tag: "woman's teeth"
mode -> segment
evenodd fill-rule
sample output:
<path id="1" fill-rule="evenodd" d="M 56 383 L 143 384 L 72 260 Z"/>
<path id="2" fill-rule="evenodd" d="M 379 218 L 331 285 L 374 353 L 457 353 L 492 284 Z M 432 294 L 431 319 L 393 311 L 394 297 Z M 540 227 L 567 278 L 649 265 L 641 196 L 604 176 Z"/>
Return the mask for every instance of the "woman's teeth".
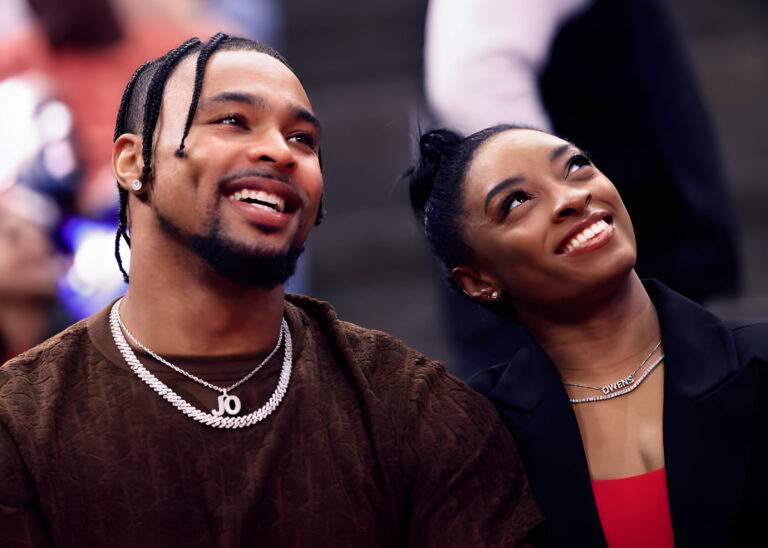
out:
<path id="1" fill-rule="evenodd" d="M 248 203 L 252 206 L 270 210 L 275 210 L 283 213 L 285 205 L 285 201 L 280 197 L 270 193 L 260 190 L 244 189 L 229 196 L 229 199 L 235 201 L 242 201 Z"/>
<path id="2" fill-rule="evenodd" d="M 604 220 L 600 220 L 586 228 L 572 238 L 566 245 L 563 251 L 566 254 L 584 245 L 588 241 L 597 235 L 609 229 L 610 225 Z"/>

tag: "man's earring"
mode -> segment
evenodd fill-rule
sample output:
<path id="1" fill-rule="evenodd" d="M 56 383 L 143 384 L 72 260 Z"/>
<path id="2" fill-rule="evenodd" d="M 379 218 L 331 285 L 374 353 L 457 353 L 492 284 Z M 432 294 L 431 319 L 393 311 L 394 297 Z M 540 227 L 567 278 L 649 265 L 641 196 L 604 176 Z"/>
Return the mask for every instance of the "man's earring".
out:
<path id="1" fill-rule="evenodd" d="M 143 184 L 141 180 L 139 179 L 134 179 L 131 183 L 131 187 L 134 192 L 139 192 L 143 189 Z"/>
<path id="2" fill-rule="evenodd" d="M 491 293 L 490 298 L 493 301 L 499 300 L 500 294 L 498 290 L 495 290 Z"/>

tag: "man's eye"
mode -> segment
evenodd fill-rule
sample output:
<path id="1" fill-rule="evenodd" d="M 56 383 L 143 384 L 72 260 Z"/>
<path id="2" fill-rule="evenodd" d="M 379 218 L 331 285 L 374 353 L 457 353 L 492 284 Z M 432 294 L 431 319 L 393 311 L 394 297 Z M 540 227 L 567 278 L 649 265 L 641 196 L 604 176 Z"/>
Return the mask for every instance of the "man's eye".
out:
<path id="1" fill-rule="evenodd" d="M 526 202 L 530 200 L 532 197 L 528 192 L 521 190 L 514 192 L 505 198 L 504 202 L 502 204 L 502 209 L 504 213 L 508 213 L 512 210 L 522 205 Z"/>
<path id="2" fill-rule="evenodd" d="M 246 123 L 245 119 L 242 115 L 236 114 L 230 114 L 217 119 L 214 122 L 215 124 L 230 125 L 241 127 L 246 127 Z"/>
<path id="3" fill-rule="evenodd" d="M 586 166 L 590 166 L 593 164 L 586 155 L 578 153 L 580 154 L 576 154 L 570 158 L 566 170 L 566 177 Z"/>
<path id="4" fill-rule="evenodd" d="M 317 144 L 317 141 L 314 135 L 310 133 L 297 133 L 289 136 L 288 139 L 305 145 L 314 150 Z"/>

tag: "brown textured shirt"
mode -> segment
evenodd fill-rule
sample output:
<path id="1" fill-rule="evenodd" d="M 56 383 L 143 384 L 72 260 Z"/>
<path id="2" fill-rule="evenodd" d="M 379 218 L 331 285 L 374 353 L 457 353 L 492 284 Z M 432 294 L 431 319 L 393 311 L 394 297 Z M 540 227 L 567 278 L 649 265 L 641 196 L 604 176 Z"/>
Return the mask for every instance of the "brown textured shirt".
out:
<path id="1" fill-rule="evenodd" d="M 0 545 L 124 546 L 510 546 L 520 543 L 541 519 L 531 497 L 513 441 L 489 404 L 457 379 L 389 335 L 341 322 L 328 304 L 304 297 L 288 296 L 286 314 L 294 341 L 294 370 L 285 400 L 267 420 L 240 430 L 220 430 L 192 421 L 158 396 L 129 369 L 110 337 L 107 308 L 0 367 Z M 255 355 L 213 359 L 177 358 L 180 364 L 222 386 L 239 378 L 261 359 Z M 263 404 L 275 388 L 282 361 L 281 351 L 235 393 L 242 398 L 244 414 Z M 215 407 L 217 393 L 197 385 L 140 354 L 139 359 L 189 402 L 206 410 Z"/>

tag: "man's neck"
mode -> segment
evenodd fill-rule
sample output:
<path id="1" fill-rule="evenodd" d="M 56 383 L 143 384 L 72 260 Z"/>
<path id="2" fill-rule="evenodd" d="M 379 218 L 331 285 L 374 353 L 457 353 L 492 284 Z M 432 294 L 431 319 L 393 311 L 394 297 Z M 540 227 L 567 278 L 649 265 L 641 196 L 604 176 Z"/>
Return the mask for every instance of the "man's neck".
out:
<path id="1" fill-rule="evenodd" d="M 200 259 L 187 257 L 187 263 L 182 267 L 173 266 L 177 261 L 171 260 L 153 264 L 144 264 L 141 255 L 137 254 L 132 260 L 129 289 L 121 305 L 121 316 L 128 329 L 145 345 L 159 354 L 192 355 L 199 356 L 211 355 L 252 354 L 268 352 L 276 343 L 284 310 L 284 294 L 282 285 L 269 289 L 247 287 L 222 278 Z"/>
<path id="2" fill-rule="evenodd" d="M 636 274 L 632 272 L 624 284 L 597 305 L 593 307 L 578 321 L 557 322 L 551 316 L 545 317 L 530 315 L 521 318 L 550 357 L 563 378 L 570 382 L 599 384 L 614 377 L 621 377 L 640 363 L 660 337 L 659 325 L 654 306 Z"/>

